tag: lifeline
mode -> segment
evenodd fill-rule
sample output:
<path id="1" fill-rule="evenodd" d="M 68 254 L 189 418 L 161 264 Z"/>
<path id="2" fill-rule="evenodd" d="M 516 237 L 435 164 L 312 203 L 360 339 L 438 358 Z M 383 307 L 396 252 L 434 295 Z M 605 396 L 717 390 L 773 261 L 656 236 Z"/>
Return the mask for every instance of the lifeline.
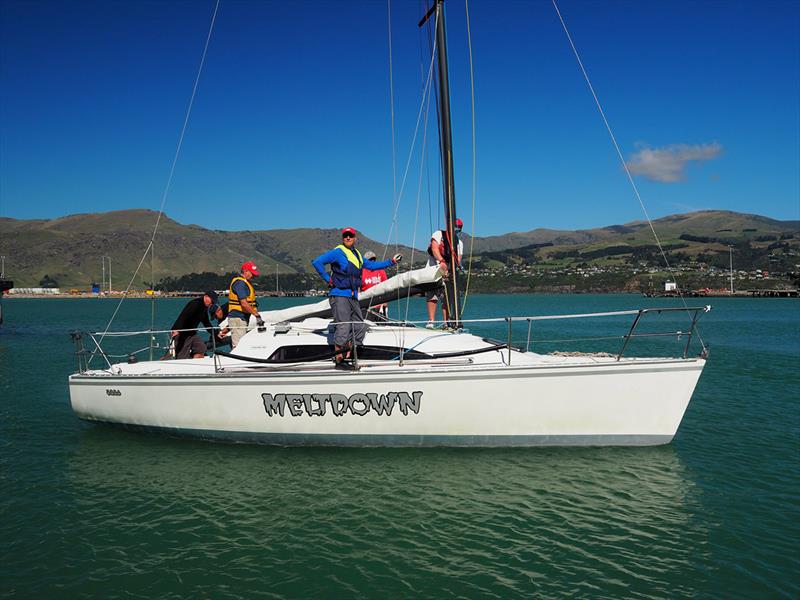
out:
<path id="1" fill-rule="evenodd" d="M 265 410 L 268 417 L 289 415 L 295 417 L 304 415 L 311 416 L 324 416 L 329 408 L 334 416 L 343 416 L 348 413 L 354 415 L 363 416 L 372 410 L 379 415 L 391 416 L 394 406 L 398 405 L 401 412 L 406 416 L 411 412 L 419 414 L 423 392 L 419 391 L 410 392 L 390 392 L 386 394 L 368 393 L 358 393 L 348 396 L 341 394 L 275 394 L 263 393 L 262 397 Z"/>

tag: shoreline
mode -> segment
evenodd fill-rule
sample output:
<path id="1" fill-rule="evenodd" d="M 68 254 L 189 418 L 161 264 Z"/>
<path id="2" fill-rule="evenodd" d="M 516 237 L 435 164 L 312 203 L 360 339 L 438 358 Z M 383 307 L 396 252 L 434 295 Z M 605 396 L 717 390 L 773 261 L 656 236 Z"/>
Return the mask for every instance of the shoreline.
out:
<path id="1" fill-rule="evenodd" d="M 191 298 L 199 296 L 204 292 L 185 292 L 150 295 L 142 293 L 101 295 L 88 293 L 74 294 L 65 293 L 53 294 L 0 294 L 2 300 L 25 299 L 149 299 Z M 554 290 L 538 291 L 533 290 L 527 291 L 514 290 L 513 291 L 472 292 L 475 295 L 495 296 L 548 295 L 588 295 L 592 294 L 615 295 L 628 295 L 654 299 L 669 298 L 679 298 L 681 295 L 672 293 L 649 293 L 626 290 L 588 291 L 558 291 Z M 800 289 L 749 289 L 736 291 L 732 294 L 726 291 L 718 291 L 700 292 L 692 291 L 682 294 L 683 298 L 738 298 L 785 297 L 796 298 L 800 297 Z M 324 294 L 308 294 L 294 293 L 278 294 L 272 293 L 257 294 L 262 298 L 325 298 Z"/>

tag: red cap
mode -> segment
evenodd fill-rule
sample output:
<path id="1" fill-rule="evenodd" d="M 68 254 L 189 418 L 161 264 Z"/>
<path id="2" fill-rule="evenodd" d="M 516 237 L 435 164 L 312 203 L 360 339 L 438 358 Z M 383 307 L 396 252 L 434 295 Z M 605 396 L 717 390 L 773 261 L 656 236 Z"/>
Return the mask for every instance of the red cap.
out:
<path id="1" fill-rule="evenodd" d="M 457 218 L 455 222 L 456 229 L 457 228 L 463 228 L 463 221 L 459 218 Z"/>
<path id="2" fill-rule="evenodd" d="M 351 227 L 346 227 L 348 228 L 344 228 L 341 232 L 343 236 L 348 233 L 354 236 L 358 235 L 355 229 Z"/>
<path id="3" fill-rule="evenodd" d="M 251 272 L 255 276 L 259 276 L 260 274 L 256 266 L 253 262 L 249 261 L 244 263 L 241 267 L 241 272 L 246 270 Z"/>

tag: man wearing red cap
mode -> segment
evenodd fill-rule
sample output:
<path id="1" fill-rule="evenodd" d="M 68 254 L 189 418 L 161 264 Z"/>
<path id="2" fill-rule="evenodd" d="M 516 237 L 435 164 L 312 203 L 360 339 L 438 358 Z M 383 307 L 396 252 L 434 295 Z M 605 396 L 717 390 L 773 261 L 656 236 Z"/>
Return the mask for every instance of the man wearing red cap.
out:
<path id="1" fill-rule="evenodd" d="M 253 262 L 249 261 L 241 265 L 241 275 L 233 278 L 229 287 L 228 327 L 230 331 L 232 348 L 236 347 L 242 336 L 246 333 L 250 315 L 254 315 L 257 319 L 259 326 L 263 324 L 258 311 L 254 287 L 250 282 L 253 277 L 259 275 L 259 270 Z"/>
<path id="2" fill-rule="evenodd" d="M 453 257 L 452 253 L 453 245 L 446 230 L 436 230 L 432 235 L 428 250 L 429 257 L 428 266 L 439 266 L 444 279 L 449 276 L 449 268 Z M 443 284 L 439 289 L 434 289 L 426 294 L 428 318 L 427 328 L 434 328 L 436 305 L 442 298 L 443 321 L 447 322 L 448 317 L 447 302 L 445 298 L 445 288 Z M 463 243 L 459 238 L 463 225 L 461 218 L 455 220 L 455 233 L 457 253 L 455 257 L 455 265 L 459 268 L 463 254 Z"/>
<path id="3" fill-rule="evenodd" d="M 353 341 L 357 346 L 362 344 L 366 329 L 363 323 L 363 316 L 358 301 L 358 292 L 362 282 L 362 270 L 366 268 L 373 271 L 386 268 L 400 262 L 402 255 L 397 254 L 389 261 L 375 261 L 364 258 L 355 246 L 357 233 L 354 228 L 348 227 L 342 230 L 342 243 L 332 250 L 321 255 L 311 262 L 314 267 L 330 288 L 329 297 L 335 324 L 334 345 L 337 351 L 352 346 Z M 350 351 L 336 356 L 337 366 L 344 367 L 349 366 L 342 361 L 350 356 Z M 325 265 L 330 265 L 331 273 L 326 272 Z"/>

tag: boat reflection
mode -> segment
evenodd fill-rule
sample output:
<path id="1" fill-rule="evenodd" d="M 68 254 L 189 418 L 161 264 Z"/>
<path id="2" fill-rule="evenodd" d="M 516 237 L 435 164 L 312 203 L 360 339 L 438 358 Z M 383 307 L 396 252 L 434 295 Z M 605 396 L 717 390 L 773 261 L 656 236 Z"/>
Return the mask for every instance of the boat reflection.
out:
<path id="1" fill-rule="evenodd" d="M 352 590 L 392 591 L 389 583 L 373 580 L 366 573 L 407 566 L 402 576 L 408 584 L 430 577 L 434 562 L 440 576 L 459 578 L 456 588 L 469 595 L 482 577 L 517 593 L 542 577 L 541 591 L 559 591 L 551 577 L 555 565 L 591 580 L 593 569 L 602 569 L 605 591 L 635 583 L 658 593 L 674 592 L 665 584 L 699 557 L 707 533 L 691 525 L 700 507 L 699 493 L 673 446 L 642 448 L 426 449 L 284 448 L 190 442 L 102 427 L 87 427 L 68 465 L 67 478 L 82 524 L 98 529 L 98 539 L 106 538 L 107 520 L 124 509 L 127 526 L 160 533 L 151 551 L 168 552 L 170 544 L 212 555 L 233 552 L 243 569 L 296 571 L 306 562 L 322 573 L 341 571 L 341 562 L 357 556 L 364 581 Z M 257 557 L 269 552 L 268 566 Z M 325 577 L 315 584 L 323 591 Z"/>

